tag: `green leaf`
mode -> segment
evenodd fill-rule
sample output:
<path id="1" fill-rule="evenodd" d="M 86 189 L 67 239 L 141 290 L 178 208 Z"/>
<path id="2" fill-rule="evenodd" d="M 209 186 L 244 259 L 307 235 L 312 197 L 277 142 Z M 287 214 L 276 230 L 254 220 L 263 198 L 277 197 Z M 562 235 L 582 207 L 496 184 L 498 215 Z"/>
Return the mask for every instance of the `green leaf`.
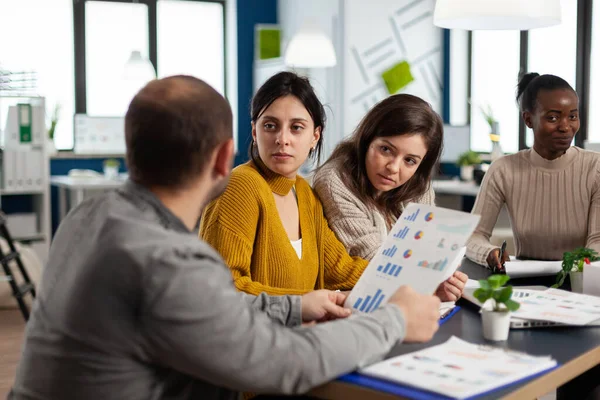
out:
<path id="1" fill-rule="evenodd" d="M 513 290 L 512 286 L 507 286 L 509 287 L 505 287 L 500 290 L 496 292 L 497 294 L 495 297 L 496 300 L 501 303 L 506 303 L 511 298 Z"/>
<path id="2" fill-rule="evenodd" d="M 473 294 L 475 298 L 482 303 L 486 301 L 491 298 L 491 290 L 487 290 L 480 288 L 476 290 Z"/>
<path id="3" fill-rule="evenodd" d="M 479 281 L 480 288 L 485 290 L 489 290 L 492 288 L 487 280 L 479 280 L 478 283 Z"/>
<path id="4" fill-rule="evenodd" d="M 491 287 L 495 289 L 499 288 L 503 286 L 507 283 L 510 278 L 509 276 L 500 274 L 495 274 L 497 275 L 491 275 L 488 279 L 488 281 Z"/>
<path id="5" fill-rule="evenodd" d="M 515 311 L 519 309 L 520 308 L 520 304 L 517 302 L 513 300 L 509 299 L 504 303 L 507 308 L 511 311 Z"/>

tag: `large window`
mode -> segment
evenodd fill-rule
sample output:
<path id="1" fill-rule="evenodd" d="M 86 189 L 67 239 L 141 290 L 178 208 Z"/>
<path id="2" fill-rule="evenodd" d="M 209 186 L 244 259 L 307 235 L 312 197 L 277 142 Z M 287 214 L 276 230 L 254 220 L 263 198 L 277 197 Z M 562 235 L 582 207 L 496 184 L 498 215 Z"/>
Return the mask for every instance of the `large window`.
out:
<path id="1" fill-rule="evenodd" d="M 558 76 L 564 79 L 574 88 L 576 87 L 577 34 L 577 8 L 572 0 L 561 0 L 562 14 L 562 23 L 557 26 L 539 29 L 530 30 L 528 34 L 528 72 L 536 72 L 542 74 L 550 74 Z M 533 144 L 533 131 L 526 127 L 526 145 L 530 148 Z"/>
<path id="2" fill-rule="evenodd" d="M 590 97 L 589 104 L 588 141 L 597 143 L 600 142 L 600 55 L 600 1 L 596 0 L 594 4 L 592 16 L 592 29 L 590 75 Z"/>
<path id="3" fill-rule="evenodd" d="M 515 103 L 515 90 L 519 73 L 520 33 L 516 31 L 475 31 L 472 36 L 471 115 L 471 148 L 476 151 L 490 152 L 492 147 L 492 143 L 489 137 L 490 129 L 481 111 L 482 108 L 486 110 L 490 109 L 494 117 L 499 123 L 500 143 L 504 152 L 511 153 L 518 151 L 518 113 Z"/>
<path id="4" fill-rule="evenodd" d="M 95 1 L 86 1 L 85 6 L 85 28 L 86 84 L 87 114 L 93 116 L 124 116 L 130 101 L 139 88 L 135 80 L 128 79 L 125 75 L 125 67 L 132 51 L 139 51 L 142 57 L 147 59 L 149 55 L 148 22 L 148 5 L 137 3 L 126 3 Z"/>
<path id="5" fill-rule="evenodd" d="M 0 0 L 0 67 L 7 70 L 16 71 L 24 70 L 37 72 L 37 88 L 34 92 L 46 98 L 46 111 L 49 117 L 55 106 L 60 105 L 60 118 L 56 128 L 54 141 L 57 149 L 69 149 L 73 147 L 74 80 L 73 23 L 72 0 Z M 6 109 L 10 100 L 0 98 L 0 123 L 6 123 Z"/>
<path id="6" fill-rule="evenodd" d="M 158 76 L 161 77 L 179 74 L 185 74 L 197 77 L 205 81 L 225 96 L 224 39 L 224 6 L 220 3 L 198 2 L 171 0 L 160 0 L 157 5 L 158 45 Z"/>

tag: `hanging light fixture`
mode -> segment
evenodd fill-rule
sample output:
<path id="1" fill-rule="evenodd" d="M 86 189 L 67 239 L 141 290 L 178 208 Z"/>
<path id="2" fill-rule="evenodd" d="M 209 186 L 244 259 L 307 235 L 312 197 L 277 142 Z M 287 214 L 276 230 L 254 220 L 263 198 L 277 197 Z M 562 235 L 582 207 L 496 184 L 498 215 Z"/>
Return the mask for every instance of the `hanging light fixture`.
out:
<path id="1" fill-rule="evenodd" d="M 124 76 L 125 80 L 132 80 L 146 83 L 151 80 L 156 78 L 156 73 L 152 64 L 148 59 L 142 56 L 140 51 L 134 50 L 131 54 L 128 60 L 125 65 Z"/>
<path id="2" fill-rule="evenodd" d="M 561 23 L 561 11 L 560 0 L 436 0 L 434 16 L 434 25 L 444 28 L 451 29 L 478 30 L 526 30 L 557 25 Z"/>
<path id="3" fill-rule="evenodd" d="M 335 66 L 337 62 L 334 48 L 332 42 L 324 32 L 314 25 L 310 24 L 305 24 L 292 38 L 286 49 L 284 60 L 286 65 L 298 68 L 318 68 Z"/>

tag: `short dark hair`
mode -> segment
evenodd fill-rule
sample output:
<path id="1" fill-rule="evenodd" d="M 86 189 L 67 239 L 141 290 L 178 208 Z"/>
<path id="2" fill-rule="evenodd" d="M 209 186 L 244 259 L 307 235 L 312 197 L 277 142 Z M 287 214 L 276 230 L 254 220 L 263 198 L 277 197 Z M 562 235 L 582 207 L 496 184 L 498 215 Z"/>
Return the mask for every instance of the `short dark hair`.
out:
<path id="1" fill-rule="evenodd" d="M 429 189 L 431 175 L 440 158 L 443 145 L 443 121 L 427 102 L 418 97 L 407 94 L 399 94 L 388 97 L 374 106 L 361 121 L 352 135 L 337 146 L 326 163 L 334 162 L 351 191 L 366 204 L 370 204 L 379 210 L 390 220 L 398 217 L 401 212 L 402 202 L 413 200 L 422 195 Z M 379 137 L 386 137 L 417 134 L 422 136 L 427 147 L 427 153 L 413 176 L 403 185 L 380 196 L 375 196 L 376 189 L 369 180 L 366 169 L 366 157 L 368 149 L 373 140 Z"/>
<path id="2" fill-rule="evenodd" d="M 148 186 L 182 187 L 203 172 L 210 155 L 218 145 L 232 138 L 232 113 L 228 102 L 215 90 L 202 80 L 189 76 L 179 75 L 152 81 L 139 91 L 130 103 L 125 119 L 126 157 L 131 179 L 135 182 Z"/>
<path id="3" fill-rule="evenodd" d="M 275 101 L 279 98 L 291 95 L 295 97 L 303 104 L 313 121 L 315 129 L 320 127 L 320 137 L 314 149 L 309 153 L 309 159 L 316 156 L 317 162 L 320 158 L 326 119 L 326 114 L 323 105 L 317 96 L 308 78 L 299 76 L 296 73 L 285 71 L 276 74 L 267 80 L 258 90 L 252 99 L 250 112 L 251 116 L 251 121 L 255 123 L 266 109 Z M 257 149 L 250 143 L 248 152 L 251 159 L 256 162 L 260 157 Z"/>
<path id="4" fill-rule="evenodd" d="M 545 90 L 549 91 L 561 89 L 569 89 L 575 92 L 568 82 L 557 76 L 549 74 L 541 75 L 533 72 L 524 74 L 518 83 L 517 88 L 517 94 L 516 99 L 521 112 L 527 111 L 532 112 L 534 111 L 537 101 L 537 97 L 540 90 Z"/>

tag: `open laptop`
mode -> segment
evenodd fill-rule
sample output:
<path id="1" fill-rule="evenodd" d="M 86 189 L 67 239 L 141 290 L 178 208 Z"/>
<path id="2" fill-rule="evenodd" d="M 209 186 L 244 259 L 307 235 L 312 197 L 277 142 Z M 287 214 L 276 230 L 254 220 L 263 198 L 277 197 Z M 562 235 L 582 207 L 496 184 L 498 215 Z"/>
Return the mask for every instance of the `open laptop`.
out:
<path id="1" fill-rule="evenodd" d="M 533 320 L 518 318 L 518 317 L 511 317 L 510 326 L 511 329 L 537 328 L 571 326 L 571 325 L 548 321 Z M 544 286 L 521 286 L 517 287 L 513 287 L 513 294 L 512 298 L 518 301 L 519 298 L 524 298 L 529 296 L 536 291 L 543 291 L 548 288 Z M 478 285 L 476 287 L 468 284 L 465 288 L 462 297 L 472 303 L 480 307 L 482 305 L 473 295 L 474 291 L 477 289 Z M 585 325 L 583 326 L 600 326 L 600 319 L 599 319 Z"/>

